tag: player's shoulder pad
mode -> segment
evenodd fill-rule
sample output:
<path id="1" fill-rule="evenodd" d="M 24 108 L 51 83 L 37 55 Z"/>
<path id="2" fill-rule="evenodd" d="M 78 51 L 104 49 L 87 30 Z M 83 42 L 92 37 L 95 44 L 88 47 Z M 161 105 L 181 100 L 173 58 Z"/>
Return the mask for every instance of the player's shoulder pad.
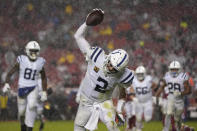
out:
<path id="1" fill-rule="evenodd" d="M 170 77 L 170 72 L 166 72 L 164 76 L 164 79 L 168 77 Z"/>
<path id="2" fill-rule="evenodd" d="M 132 84 L 134 77 L 134 71 L 127 68 L 126 68 L 123 74 L 120 79 L 120 83 L 125 84 Z"/>
<path id="3" fill-rule="evenodd" d="M 152 79 L 153 79 L 151 75 L 147 75 L 146 78 L 148 81 L 152 81 Z"/>
<path id="4" fill-rule="evenodd" d="M 189 75 L 187 73 L 183 72 L 180 74 L 180 77 L 184 80 L 188 80 L 189 79 Z"/>
<path id="5" fill-rule="evenodd" d="M 42 66 L 45 64 L 46 60 L 42 57 L 38 57 L 37 59 Z"/>
<path id="6" fill-rule="evenodd" d="M 37 59 L 41 61 L 47 61 L 42 57 L 38 57 Z"/>
<path id="7" fill-rule="evenodd" d="M 103 49 L 99 47 L 91 47 L 91 53 L 90 58 L 93 62 L 97 62 L 98 58 L 102 55 L 101 54 L 105 53 Z"/>
<path id="8" fill-rule="evenodd" d="M 23 55 L 19 55 L 18 57 L 17 55 L 17 62 L 20 63 L 28 56 Z"/>

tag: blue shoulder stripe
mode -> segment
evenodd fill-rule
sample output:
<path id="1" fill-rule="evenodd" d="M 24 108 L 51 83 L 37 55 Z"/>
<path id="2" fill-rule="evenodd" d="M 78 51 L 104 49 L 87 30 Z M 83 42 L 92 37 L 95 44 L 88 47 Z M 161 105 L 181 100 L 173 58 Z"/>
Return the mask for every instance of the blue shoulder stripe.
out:
<path id="1" fill-rule="evenodd" d="M 185 73 L 183 73 L 181 77 L 184 77 Z"/>
<path id="2" fill-rule="evenodd" d="M 18 63 L 22 62 L 21 61 L 21 56 L 18 56 L 17 59 Z"/>
<path id="3" fill-rule="evenodd" d="M 97 54 L 94 60 L 95 63 L 97 60 L 97 59 L 103 50 L 101 48 L 98 54 Z"/>
<path id="4" fill-rule="evenodd" d="M 131 72 L 126 78 L 121 81 L 121 83 L 124 83 L 125 82 L 131 77 L 133 73 Z"/>
<path id="5" fill-rule="evenodd" d="M 90 58 L 92 59 L 98 50 L 100 48 L 97 47 L 92 54 Z"/>
<path id="6" fill-rule="evenodd" d="M 186 78 L 187 74 L 185 73 L 183 73 L 181 77 L 184 79 Z"/>
<path id="7" fill-rule="evenodd" d="M 185 72 L 184 79 L 186 79 L 187 74 Z"/>
<path id="8" fill-rule="evenodd" d="M 134 75 L 129 81 L 124 84 L 127 84 L 129 83 L 132 84 L 134 77 Z"/>

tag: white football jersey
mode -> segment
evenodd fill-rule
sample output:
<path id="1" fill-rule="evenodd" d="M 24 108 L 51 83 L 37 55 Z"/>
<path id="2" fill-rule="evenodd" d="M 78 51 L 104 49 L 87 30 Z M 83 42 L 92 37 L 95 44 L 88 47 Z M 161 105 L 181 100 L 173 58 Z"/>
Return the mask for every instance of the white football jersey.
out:
<path id="1" fill-rule="evenodd" d="M 164 77 L 165 80 L 167 85 L 168 86 L 164 87 L 168 89 L 165 89 L 168 94 L 168 98 L 174 98 L 173 96 L 173 92 L 176 90 L 182 92 L 184 91 L 184 82 L 188 80 L 189 79 L 189 75 L 188 77 L 187 73 L 178 73 L 180 74 L 176 77 L 172 77 L 170 74 L 170 72 L 167 72 Z M 184 99 L 181 97 L 179 98 L 175 98 L 178 100 Z"/>
<path id="2" fill-rule="evenodd" d="M 19 80 L 18 82 L 19 88 L 28 87 L 36 86 L 38 85 L 38 81 L 40 72 L 42 69 L 45 63 L 45 59 L 41 57 L 38 57 L 36 61 L 30 61 L 28 57 L 29 56 L 23 55 L 21 55 L 17 57 L 17 61 L 19 64 Z"/>
<path id="3" fill-rule="evenodd" d="M 152 100 L 152 87 L 151 89 L 152 83 L 152 77 L 150 75 L 146 75 L 143 81 L 139 81 L 136 76 L 135 78 L 134 78 L 132 86 L 133 86 L 136 96 L 139 102 L 146 102 L 150 100 Z"/>
<path id="4" fill-rule="evenodd" d="M 103 72 L 103 67 L 106 55 L 102 48 L 96 47 L 97 48 L 92 48 L 92 50 L 91 54 L 87 54 L 89 58 L 88 63 L 87 71 L 84 79 L 81 84 L 81 94 L 84 95 L 90 99 L 95 101 L 100 102 L 110 99 L 111 99 L 112 95 L 112 93 L 116 84 L 130 85 L 132 82 L 134 78 L 133 71 L 129 70 L 131 69 L 126 68 L 124 72 L 120 74 L 120 73 L 115 74 L 117 75 L 105 75 L 104 70 Z"/>

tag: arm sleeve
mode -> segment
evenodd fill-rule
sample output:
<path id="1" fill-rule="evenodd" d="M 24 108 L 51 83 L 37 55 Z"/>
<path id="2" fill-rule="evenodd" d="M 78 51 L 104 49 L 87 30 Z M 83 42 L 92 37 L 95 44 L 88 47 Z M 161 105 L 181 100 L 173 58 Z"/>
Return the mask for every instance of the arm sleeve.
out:
<path id="1" fill-rule="evenodd" d="M 85 56 L 89 58 L 91 54 L 91 50 L 90 45 L 87 40 L 86 40 L 84 36 L 86 31 L 87 27 L 86 23 L 85 23 L 81 25 L 76 32 L 74 36 L 75 40 L 76 40 L 77 44 L 81 51 Z"/>

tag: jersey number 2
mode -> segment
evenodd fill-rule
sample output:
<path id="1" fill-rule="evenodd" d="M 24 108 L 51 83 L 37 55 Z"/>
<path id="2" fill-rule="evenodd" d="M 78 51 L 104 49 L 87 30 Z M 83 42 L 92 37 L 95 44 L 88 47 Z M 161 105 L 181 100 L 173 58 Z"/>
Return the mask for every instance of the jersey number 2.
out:
<path id="1" fill-rule="evenodd" d="M 103 86 L 101 86 L 97 84 L 96 83 L 95 91 L 97 91 L 101 93 L 105 93 L 106 92 L 105 89 L 107 88 L 108 84 L 108 82 L 102 78 L 100 77 L 98 77 L 97 81 L 100 82 L 104 83 L 103 84 Z"/>
<path id="2" fill-rule="evenodd" d="M 25 68 L 24 77 L 24 78 L 28 80 L 31 79 L 31 80 L 35 80 L 35 77 L 37 70 L 33 70 L 29 68 Z M 33 72 L 33 76 L 32 74 Z"/>

